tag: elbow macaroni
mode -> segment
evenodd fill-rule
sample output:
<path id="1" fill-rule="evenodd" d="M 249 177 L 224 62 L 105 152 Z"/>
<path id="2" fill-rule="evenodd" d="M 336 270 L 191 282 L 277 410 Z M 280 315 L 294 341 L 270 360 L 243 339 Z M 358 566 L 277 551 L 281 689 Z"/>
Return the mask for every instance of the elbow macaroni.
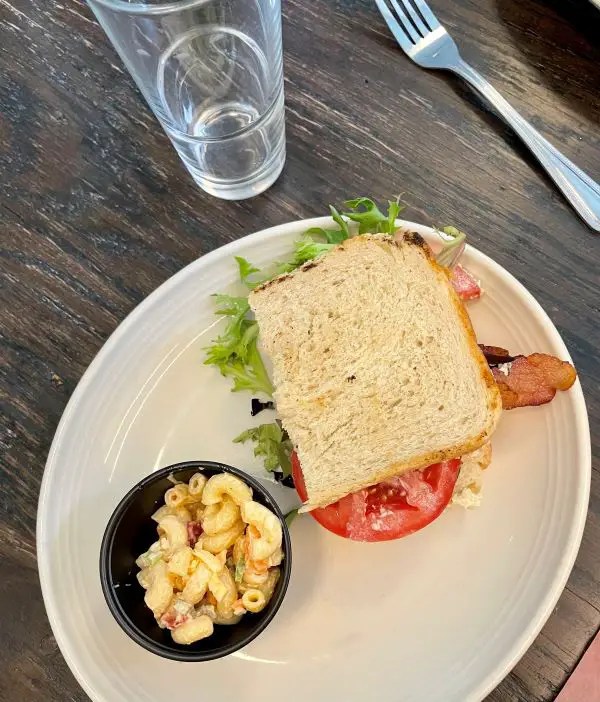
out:
<path id="1" fill-rule="evenodd" d="M 222 502 L 212 505 L 206 507 L 204 513 L 202 521 L 202 528 L 205 533 L 209 535 L 214 535 L 227 530 L 234 526 L 240 519 L 240 510 L 237 504 L 227 497 Z"/>
<path id="2" fill-rule="evenodd" d="M 172 637 L 175 642 L 183 645 L 187 645 L 193 643 L 209 636 L 213 633 L 213 622 L 209 616 L 205 615 L 200 615 L 190 619 L 186 622 L 172 630 Z"/>
<path id="3" fill-rule="evenodd" d="M 202 501 L 204 505 L 208 505 L 217 504 L 223 501 L 225 495 L 228 495 L 238 506 L 252 499 L 252 489 L 237 477 L 228 473 L 223 473 L 210 477 L 204 487 L 202 495 Z"/>
<path id="4" fill-rule="evenodd" d="M 140 569 L 137 575 L 138 582 L 145 590 L 144 601 L 153 613 L 160 627 L 169 628 L 174 642 L 183 645 L 188 645 L 212 635 L 215 625 L 237 624 L 246 613 L 258 613 L 267 606 L 279 578 L 282 558 L 282 528 L 279 519 L 268 508 L 252 500 L 252 489 L 243 481 L 229 473 L 216 474 L 207 479 L 202 473 L 195 473 L 187 484 L 179 483 L 166 491 L 163 505 L 151 516 L 157 522 L 158 540 L 135 561 Z"/>
<path id="5" fill-rule="evenodd" d="M 204 596 L 208 587 L 211 574 L 208 568 L 204 564 L 199 564 L 189 578 L 181 593 L 181 598 L 185 601 L 193 605 L 200 603 Z"/>
<path id="6" fill-rule="evenodd" d="M 261 590 L 255 589 L 248 589 L 242 596 L 242 604 L 247 611 L 254 613 L 260 612 L 266 605 L 266 599 L 264 594 Z"/>
<path id="7" fill-rule="evenodd" d="M 166 549 L 172 554 L 179 548 L 188 544 L 188 533 L 186 524 L 176 516 L 171 514 L 166 516 L 158 522 L 158 534 L 166 540 Z"/>
<path id="8" fill-rule="evenodd" d="M 217 600 L 216 609 L 218 615 L 226 618 L 233 615 L 233 606 L 238 596 L 236 584 L 232 575 L 228 568 L 223 568 L 220 572 L 214 574 L 209 582 L 209 588 Z M 219 595 L 212 588 L 217 586 L 217 580 Z"/>
<path id="9" fill-rule="evenodd" d="M 151 518 L 158 523 L 165 517 L 168 515 L 174 515 L 184 522 L 190 521 L 192 519 L 192 515 L 189 509 L 184 506 L 174 508 L 163 505 L 153 514 Z"/>
<path id="10" fill-rule="evenodd" d="M 172 488 L 168 489 L 165 494 L 164 498 L 166 506 L 175 509 L 184 506 L 189 500 L 189 490 L 187 485 L 181 484 L 177 484 Z"/>
<path id="11" fill-rule="evenodd" d="M 250 500 L 241 505 L 241 514 L 243 521 L 254 527 L 258 533 L 258 537 L 250 536 L 250 553 L 252 560 L 263 560 L 268 558 L 274 554 L 277 549 L 281 547 L 282 539 L 282 530 L 281 523 L 277 517 L 266 507 L 256 502 Z"/>
<path id="12" fill-rule="evenodd" d="M 189 570 L 193 556 L 193 550 L 187 545 L 179 548 L 173 553 L 168 563 L 167 568 L 168 572 L 184 578 L 188 576 Z"/>
<path id="13" fill-rule="evenodd" d="M 196 498 L 200 499 L 205 486 L 207 482 L 207 478 L 201 473 L 197 473 L 193 475 L 188 484 L 188 490 L 190 495 Z"/>
<path id="14" fill-rule="evenodd" d="M 243 533 L 247 526 L 240 520 L 230 528 L 222 532 L 207 536 L 202 539 L 202 548 L 207 551 L 216 554 L 233 546 L 237 538 Z"/>
<path id="15" fill-rule="evenodd" d="M 201 561 L 207 566 L 210 571 L 215 572 L 220 572 L 223 568 L 224 564 L 219 557 L 210 552 L 198 547 L 198 545 L 195 546 L 194 553 L 195 557 Z"/>
<path id="16" fill-rule="evenodd" d="M 173 589 L 167 573 L 167 568 L 164 561 L 159 561 L 153 566 L 152 566 L 148 575 L 148 587 L 145 594 L 144 600 L 146 604 L 152 611 L 155 617 L 160 617 L 165 611 L 169 605 L 173 596 Z"/>

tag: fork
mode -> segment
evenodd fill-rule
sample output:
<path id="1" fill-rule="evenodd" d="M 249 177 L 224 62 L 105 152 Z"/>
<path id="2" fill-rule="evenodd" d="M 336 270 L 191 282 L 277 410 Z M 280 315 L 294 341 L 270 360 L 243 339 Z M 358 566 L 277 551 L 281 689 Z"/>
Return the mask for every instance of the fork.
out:
<path id="1" fill-rule="evenodd" d="M 536 157 L 580 217 L 595 231 L 600 231 L 600 186 L 552 145 L 538 132 L 503 98 L 501 94 L 474 69 L 463 60 L 453 39 L 439 22 L 425 0 L 376 0 L 377 6 L 401 48 L 418 66 L 430 69 L 441 69 L 451 71 L 463 78 L 482 96 L 490 102 Z"/>

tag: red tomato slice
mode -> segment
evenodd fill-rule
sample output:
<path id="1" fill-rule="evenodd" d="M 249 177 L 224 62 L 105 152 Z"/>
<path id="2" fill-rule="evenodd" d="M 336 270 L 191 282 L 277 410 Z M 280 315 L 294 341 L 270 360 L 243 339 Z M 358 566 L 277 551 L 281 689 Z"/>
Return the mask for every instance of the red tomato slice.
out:
<path id="1" fill-rule="evenodd" d="M 451 271 L 451 283 L 461 299 L 468 300 L 479 298 L 481 295 L 481 289 L 479 283 L 471 273 L 459 264 L 457 264 Z"/>
<path id="2" fill-rule="evenodd" d="M 441 514 L 450 500 L 460 469 L 460 458 L 432 465 L 424 469 L 412 471 L 349 495 L 329 506 L 313 510 L 309 513 L 325 528 L 343 537 L 359 541 L 382 541 L 396 539 L 413 533 L 425 527 Z M 301 468 L 297 455 L 292 452 L 292 473 L 297 492 L 302 501 L 308 499 Z"/>

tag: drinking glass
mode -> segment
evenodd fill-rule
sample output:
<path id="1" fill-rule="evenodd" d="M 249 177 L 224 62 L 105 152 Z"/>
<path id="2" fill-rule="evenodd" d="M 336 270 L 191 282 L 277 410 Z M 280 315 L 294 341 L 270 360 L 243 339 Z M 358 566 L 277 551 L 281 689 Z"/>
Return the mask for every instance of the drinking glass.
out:
<path id="1" fill-rule="evenodd" d="M 90 6 L 196 183 L 211 195 L 231 200 L 243 199 L 263 192 L 278 178 L 285 160 L 285 142 L 280 0 L 175 0 L 171 2 L 112 0 L 88 0 Z"/>

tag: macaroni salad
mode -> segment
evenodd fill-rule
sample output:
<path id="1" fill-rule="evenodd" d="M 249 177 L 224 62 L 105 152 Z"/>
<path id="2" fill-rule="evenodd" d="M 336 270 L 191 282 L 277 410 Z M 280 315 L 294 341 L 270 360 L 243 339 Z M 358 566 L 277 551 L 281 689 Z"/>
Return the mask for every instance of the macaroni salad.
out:
<path id="1" fill-rule="evenodd" d="M 283 558 L 281 522 L 272 511 L 252 499 L 252 489 L 238 477 L 228 473 L 217 474 L 207 479 L 202 473 L 195 473 L 187 484 L 176 484 L 165 493 L 164 504 L 151 516 L 158 524 L 158 540 L 135 561 L 140 570 L 136 578 L 146 591 L 144 599 L 160 627 L 169 629 L 174 641 L 179 644 L 190 644 L 212 635 L 214 624 L 228 625 L 238 623 L 244 614 L 261 612 L 271 598 L 280 575 L 279 566 Z"/>

